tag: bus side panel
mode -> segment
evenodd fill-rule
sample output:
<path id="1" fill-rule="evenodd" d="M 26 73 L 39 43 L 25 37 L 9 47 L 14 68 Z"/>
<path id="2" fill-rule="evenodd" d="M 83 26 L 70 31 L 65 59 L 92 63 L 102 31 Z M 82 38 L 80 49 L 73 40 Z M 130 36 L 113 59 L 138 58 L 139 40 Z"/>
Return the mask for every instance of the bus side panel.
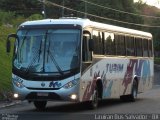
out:
<path id="1" fill-rule="evenodd" d="M 152 88 L 152 86 L 154 78 L 154 66 L 153 59 L 149 59 L 151 60 L 145 60 L 143 63 L 143 65 L 141 73 L 141 78 L 139 88 L 140 90 L 140 86 L 142 86 L 141 90 L 143 90 L 138 92 L 146 92 L 144 91 L 148 90 Z"/>
<path id="2" fill-rule="evenodd" d="M 99 59 L 95 58 L 93 63 L 95 63 L 82 74 L 80 86 L 80 101 L 86 101 L 91 100 L 91 97 L 95 88 L 96 82 L 97 80 L 101 80 L 103 85 L 103 93 L 102 97 L 103 99 L 108 98 L 118 98 L 122 95 L 127 95 L 131 93 L 132 85 L 134 77 L 137 76 L 139 84 L 139 92 L 143 92 L 147 89 L 149 89 L 152 87 L 153 69 L 153 62 L 150 60 L 146 59 L 136 59 L 118 58 L 114 59 L 116 58 L 107 57 L 107 58 Z"/>
<path id="3" fill-rule="evenodd" d="M 128 60 L 123 60 L 123 61 L 119 59 L 109 58 L 105 57 L 107 58 L 94 58 L 93 65 L 87 70 L 82 74 L 80 88 L 80 101 L 86 101 L 91 100 L 91 97 L 95 88 L 96 82 L 97 80 L 101 80 L 102 82 L 103 89 L 102 98 L 118 98 L 119 96 L 120 84 L 124 77 L 126 66 L 127 66 L 126 63 Z"/>
<path id="4" fill-rule="evenodd" d="M 127 95 L 131 93 L 132 85 L 134 79 L 136 79 L 138 82 L 138 92 L 140 93 L 152 88 L 153 74 L 153 61 L 148 59 L 130 59 L 128 64 L 127 67 L 126 72 L 124 76 L 124 78 L 120 86 L 121 90 L 119 91 L 121 91 L 120 95 Z M 124 86 L 125 88 L 122 87 Z"/>

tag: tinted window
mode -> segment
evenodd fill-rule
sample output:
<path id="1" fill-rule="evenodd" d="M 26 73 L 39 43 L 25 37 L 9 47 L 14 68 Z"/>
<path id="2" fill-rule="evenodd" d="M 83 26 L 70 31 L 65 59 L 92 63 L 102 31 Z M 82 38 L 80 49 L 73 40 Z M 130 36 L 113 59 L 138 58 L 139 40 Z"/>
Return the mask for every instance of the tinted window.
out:
<path id="1" fill-rule="evenodd" d="M 89 51 L 89 43 L 90 35 L 88 34 L 84 34 L 83 37 L 83 41 L 82 54 L 82 60 L 85 61 L 91 61 L 92 59 L 91 55 L 91 51 Z"/>
<path id="2" fill-rule="evenodd" d="M 126 48 L 127 56 L 134 56 L 135 54 L 134 40 L 134 37 L 132 37 L 126 36 Z"/>
<path id="3" fill-rule="evenodd" d="M 123 38 L 126 38 L 122 35 L 115 35 L 116 47 L 116 53 L 117 55 L 121 55 L 124 56 L 126 52 L 125 47 L 125 39 Z"/>
<path id="4" fill-rule="evenodd" d="M 115 55 L 115 43 L 114 34 L 112 33 L 105 32 L 105 36 L 104 34 L 105 38 L 105 42 L 104 40 L 105 44 L 105 50 L 106 48 L 105 53 L 107 55 Z"/>
<path id="5" fill-rule="evenodd" d="M 143 55 L 144 57 L 148 57 L 148 39 L 143 39 Z"/>
<path id="6" fill-rule="evenodd" d="M 103 49 L 102 34 L 101 32 L 94 30 L 93 33 L 94 47 L 94 53 L 97 54 L 102 54 L 103 53 L 102 49 Z"/>
<path id="7" fill-rule="evenodd" d="M 152 40 L 148 40 L 149 53 L 149 56 L 152 57 L 153 56 L 152 45 Z"/>
<path id="8" fill-rule="evenodd" d="M 142 39 L 141 38 L 137 38 L 135 39 L 136 47 L 136 55 L 140 57 L 142 57 Z"/>

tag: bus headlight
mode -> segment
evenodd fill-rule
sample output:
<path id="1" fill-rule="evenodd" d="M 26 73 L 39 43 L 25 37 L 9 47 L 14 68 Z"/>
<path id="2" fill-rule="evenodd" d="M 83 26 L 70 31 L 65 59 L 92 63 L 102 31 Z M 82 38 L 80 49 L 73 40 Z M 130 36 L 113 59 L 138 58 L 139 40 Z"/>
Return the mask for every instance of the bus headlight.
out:
<path id="1" fill-rule="evenodd" d="M 19 88 L 23 88 L 24 87 L 23 82 L 23 80 L 19 79 L 21 78 L 15 77 L 13 79 L 13 84 L 17 86 Z"/>
<path id="2" fill-rule="evenodd" d="M 64 88 L 67 89 L 68 89 L 74 86 L 78 83 L 79 79 L 74 79 L 76 80 L 73 80 L 64 85 Z"/>

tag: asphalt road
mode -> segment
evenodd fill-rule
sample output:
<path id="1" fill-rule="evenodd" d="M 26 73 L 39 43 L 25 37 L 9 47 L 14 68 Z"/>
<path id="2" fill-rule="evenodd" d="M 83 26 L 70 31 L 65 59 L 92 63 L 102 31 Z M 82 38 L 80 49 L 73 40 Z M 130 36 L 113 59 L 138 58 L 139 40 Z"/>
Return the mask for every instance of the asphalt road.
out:
<path id="1" fill-rule="evenodd" d="M 41 112 L 42 111 L 37 111 L 34 106 L 33 103 L 29 103 L 25 101 L 21 103 L 12 106 L 1 108 L 0 109 L 0 120 L 110 120 L 108 119 L 113 120 L 113 119 L 120 120 L 125 120 L 123 119 L 130 120 L 134 120 L 132 119 L 141 120 L 160 120 L 160 82 L 159 78 L 160 73 L 158 68 L 155 71 L 155 79 L 153 89 L 150 90 L 138 95 L 138 99 L 134 102 L 123 102 L 119 99 L 115 99 L 105 100 L 101 101 L 98 108 L 94 110 L 91 110 L 87 109 L 87 104 L 81 103 L 77 104 L 73 103 L 59 102 L 49 102 L 45 111 Z"/>
<path id="2" fill-rule="evenodd" d="M 100 119 L 100 117 L 105 118 L 109 115 L 116 114 L 120 117 L 119 115 L 125 114 L 129 114 L 133 115 L 138 114 L 142 115 L 145 114 L 156 114 L 156 115 L 160 114 L 160 86 L 158 85 L 157 85 L 153 87 L 153 89 L 141 94 L 140 93 L 136 102 L 123 102 L 118 99 L 114 99 L 106 100 L 102 101 L 99 106 L 96 110 L 91 110 L 87 109 L 87 105 L 83 103 L 77 104 L 70 103 L 56 102 L 49 102 L 45 111 L 41 112 L 36 110 L 31 102 L 31 104 L 25 101 L 19 104 L 13 106 L 2 108 L 0 110 L 1 117 L 0 119 L 5 120 L 9 119 L 8 120 L 37 120 L 74 120 L 81 119 L 85 120 Z M 157 120 L 160 119 L 159 115 Z"/>

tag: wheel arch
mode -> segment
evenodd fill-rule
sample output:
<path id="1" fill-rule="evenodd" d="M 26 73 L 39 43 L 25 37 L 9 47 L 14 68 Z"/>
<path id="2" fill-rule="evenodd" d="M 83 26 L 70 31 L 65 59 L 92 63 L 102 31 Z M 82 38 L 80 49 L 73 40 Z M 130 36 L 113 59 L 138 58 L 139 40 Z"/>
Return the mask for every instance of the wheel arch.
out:
<path id="1" fill-rule="evenodd" d="M 139 81 L 140 83 L 138 76 L 135 75 L 132 83 L 131 92 L 132 90 L 132 86 L 133 88 L 134 80 L 137 84 L 137 93 L 139 90 Z"/>
<path id="2" fill-rule="evenodd" d="M 137 86 L 139 86 L 139 80 L 137 75 L 135 75 L 133 79 L 134 82 L 134 79 L 137 83 Z M 132 83 L 133 83 L 133 82 L 132 81 Z"/>

